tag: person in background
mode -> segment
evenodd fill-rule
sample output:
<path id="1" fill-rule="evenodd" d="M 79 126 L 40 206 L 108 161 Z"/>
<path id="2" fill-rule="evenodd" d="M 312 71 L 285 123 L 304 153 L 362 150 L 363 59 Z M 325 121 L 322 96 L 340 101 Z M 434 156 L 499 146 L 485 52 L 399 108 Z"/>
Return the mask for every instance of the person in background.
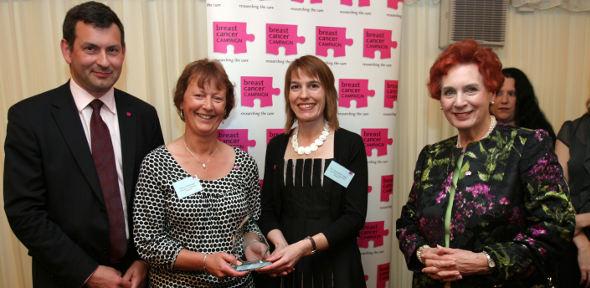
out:
<path id="1" fill-rule="evenodd" d="M 132 241 L 131 214 L 137 176 L 141 160 L 149 151 L 164 143 L 156 111 L 152 106 L 128 94 L 112 87 L 120 76 L 126 50 L 123 25 L 117 16 L 109 7 L 97 2 L 86 2 L 71 8 L 64 18 L 61 51 L 70 71 L 71 79 L 62 86 L 21 101 L 10 108 L 5 146 L 4 197 L 6 215 L 14 233 L 28 249 L 32 259 L 33 287 L 142 287 L 145 283 L 147 264 L 139 259 Z"/>
<path id="2" fill-rule="evenodd" d="M 573 242 L 569 244 L 567 252 L 562 256 L 557 273 L 557 281 L 558 287 L 590 287 L 590 243 L 589 239 L 590 231 L 590 152 L 590 98 L 586 102 L 587 112 L 577 119 L 565 122 L 559 131 L 555 147 L 555 151 L 561 164 L 570 189 L 570 197 L 576 212 L 576 224 Z"/>
<path id="3" fill-rule="evenodd" d="M 255 222 L 260 215 L 260 191 L 257 165 L 252 157 L 239 148 L 233 148 L 218 140 L 218 129 L 222 121 L 227 118 L 234 106 L 234 88 L 221 64 L 217 61 L 203 59 L 188 64 L 178 79 L 173 99 L 181 119 L 185 122 L 184 134 L 170 143 L 159 147 L 146 156 L 141 166 L 134 209 L 134 222 L 135 240 L 140 256 L 150 264 L 149 280 L 152 287 L 253 287 L 253 280 L 249 273 L 236 271 L 232 265 L 239 264 L 237 257 L 244 252 L 233 249 L 235 245 L 234 237 L 245 218 L 245 231 L 261 234 Z"/>
<path id="4" fill-rule="evenodd" d="M 531 130 L 496 124 L 495 117 L 490 115 L 489 107 L 502 83 L 501 63 L 494 52 L 472 40 L 464 40 L 451 45 L 441 53 L 431 68 L 428 86 L 431 97 L 439 101 L 442 111 L 451 125 L 457 128 L 458 135 L 423 148 L 419 155 L 414 174 L 414 182 L 407 201 L 396 224 L 396 234 L 399 240 L 399 246 L 405 257 L 408 268 L 413 271 L 413 287 L 532 287 L 546 284 L 548 268 L 558 257 L 571 237 L 574 226 L 573 209 L 567 195 L 567 187 L 552 147 L 551 139 L 544 130 Z"/>
<path id="5" fill-rule="evenodd" d="M 496 96 L 496 100 L 492 104 L 491 111 L 499 123 L 507 125 L 532 129 L 542 129 L 548 132 L 554 143 L 557 137 L 551 125 L 540 108 L 532 85 L 525 73 L 516 68 L 505 68 L 501 71 L 505 76 L 503 84 Z"/>
<path id="6" fill-rule="evenodd" d="M 337 116 L 337 96 L 334 77 L 329 67 L 317 57 L 308 55 L 293 60 L 285 73 L 286 132 L 275 137 L 269 142 L 266 152 L 264 182 L 262 190 L 262 215 L 260 221 L 260 228 L 276 249 L 266 260 L 273 264 L 257 271 L 280 277 L 272 287 L 318 287 L 357 288 L 366 287 L 360 253 L 356 240 L 359 232 L 364 226 L 367 209 L 367 196 L 368 178 L 366 154 L 361 136 L 339 127 Z"/>

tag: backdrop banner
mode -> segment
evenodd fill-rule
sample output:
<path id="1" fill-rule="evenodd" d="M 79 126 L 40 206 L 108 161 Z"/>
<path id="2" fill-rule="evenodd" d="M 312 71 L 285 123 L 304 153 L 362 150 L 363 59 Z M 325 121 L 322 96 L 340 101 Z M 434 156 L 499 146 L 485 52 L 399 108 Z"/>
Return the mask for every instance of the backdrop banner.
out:
<path id="1" fill-rule="evenodd" d="M 309 54 L 320 57 L 330 66 L 336 78 L 336 87 L 339 94 L 338 105 L 338 115 L 341 126 L 362 136 L 369 162 L 369 198 L 367 220 L 357 240 L 361 250 L 367 286 L 380 288 L 389 287 L 392 227 L 393 161 L 393 150 L 399 67 L 399 50 L 402 20 L 402 0 L 245 0 L 241 1 L 207 0 L 207 14 L 209 57 L 220 60 L 236 87 L 236 108 L 222 125 L 219 136 L 224 142 L 241 148 L 256 158 L 262 178 L 266 145 L 273 136 L 282 133 L 285 119 L 284 74 L 290 62 L 301 56 Z"/>

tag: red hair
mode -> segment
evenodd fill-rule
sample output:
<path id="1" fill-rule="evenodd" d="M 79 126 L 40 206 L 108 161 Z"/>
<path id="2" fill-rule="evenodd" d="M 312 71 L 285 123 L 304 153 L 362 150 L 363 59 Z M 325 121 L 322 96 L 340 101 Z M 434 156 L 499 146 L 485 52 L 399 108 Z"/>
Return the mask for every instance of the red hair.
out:
<path id="1" fill-rule="evenodd" d="M 496 54 L 491 49 L 479 45 L 476 41 L 470 39 L 454 43 L 445 49 L 439 56 L 430 69 L 430 76 L 427 86 L 431 97 L 435 99 L 440 100 L 441 93 L 442 79 L 448 72 L 452 68 L 460 64 L 474 64 L 478 66 L 478 70 L 482 77 L 484 85 L 489 92 L 496 93 L 501 87 L 503 83 L 504 77 L 501 70 L 503 66 Z"/>

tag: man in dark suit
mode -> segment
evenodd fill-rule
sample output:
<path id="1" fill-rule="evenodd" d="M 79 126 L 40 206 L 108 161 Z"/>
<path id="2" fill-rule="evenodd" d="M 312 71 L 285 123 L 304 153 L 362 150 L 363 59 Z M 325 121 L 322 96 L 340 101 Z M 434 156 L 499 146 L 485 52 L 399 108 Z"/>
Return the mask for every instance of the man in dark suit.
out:
<path id="1" fill-rule="evenodd" d="M 68 11 L 63 26 L 62 53 L 70 68 L 71 78 L 66 84 L 19 102 L 9 109 L 7 133 L 5 144 L 4 192 L 5 210 L 12 230 L 27 248 L 32 258 L 34 287 L 140 287 L 145 284 L 147 265 L 139 260 L 133 244 L 131 216 L 135 185 L 142 159 L 149 151 L 164 143 L 156 110 L 147 103 L 112 87 L 120 75 L 125 53 L 124 29 L 116 14 L 104 4 L 88 2 L 74 7 Z"/>

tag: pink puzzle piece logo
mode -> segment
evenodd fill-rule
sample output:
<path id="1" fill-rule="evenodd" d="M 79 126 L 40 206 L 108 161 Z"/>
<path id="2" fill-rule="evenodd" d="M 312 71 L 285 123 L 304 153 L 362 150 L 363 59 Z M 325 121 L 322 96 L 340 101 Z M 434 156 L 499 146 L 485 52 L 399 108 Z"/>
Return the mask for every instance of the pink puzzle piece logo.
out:
<path id="1" fill-rule="evenodd" d="M 394 194 L 393 193 L 394 176 L 392 175 L 385 175 L 381 177 L 381 188 L 380 201 L 383 202 L 388 202 L 390 199 L 390 195 Z"/>
<path id="2" fill-rule="evenodd" d="M 377 129 L 369 128 L 361 129 L 361 136 L 365 145 L 366 152 L 367 156 L 372 156 L 372 150 L 375 149 L 377 150 L 377 156 L 382 156 L 387 155 L 387 146 L 393 144 L 393 139 L 388 137 L 388 128 L 375 128 Z"/>
<path id="3" fill-rule="evenodd" d="M 364 45 L 363 46 L 363 57 L 370 58 L 375 58 L 375 52 L 378 51 L 380 52 L 380 59 L 387 59 L 391 58 L 391 49 L 397 47 L 397 42 L 392 40 L 392 30 L 372 29 L 364 29 L 363 32 Z"/>
<path id="4" fill-rule="evenodd" d="M 371 193 L 372 191 L 372 186 L 370 185 L 368 185 L 368 190 L 367 188 L 368 193 Z"/>
<path id="5" fill-rule="evenodd" d="M 397 10 L 399 6 L 397 5 L 401 2 L 403 2 L 403 0 L 387 0 L 387 7 L 390 8 Z"/>
<path id="6" fill-rule="evenodd" d="M 385 80 L 384 85 L 384 107 L 389 108 L 394 108 L 394 102 L 397 101 L 398 93 L 398 80 Z"/>
<path id="7" fill-rule="evenodd" d="M 313 4 L 322 3 L 322 0 L 310 0 L 310 3 Z M 292 0 L 292 2 L 304 3 L 304 0 Z"/>
<path id="8" fill-rule="evenodd" d="M 248 129 L 218 129 L 218 139 L 223 142 L 233 147 L 237 147 L 247 152 L 249 147 L 254 147 L 257 141 L 248 139 Z"/>
<path id="9" fill-rule="evenodd" d="M 301 36 L 297 36 L 298 25 L 278 24 L 272 24 L 268 23 L 266 26 L 266 52 L 270 54 L 277 55 L 279 54 L 279 47 L 284 47 L 285 51 L 285 55 L 293 55 L 297 54 L 297 44 L 301 44 L 305 42 L 305 37 Z"/>
<path id="10" fill-rule="evenodd" d="M 353 43 L 353 39 L 346 38 L 346 28 L 338 27 L 334 27 L 316 26 L 316 55 L 327 57 L 328 55 L 328 50 L 332 48 L 334 57 L 342 57 L 347 55 L 345 50 L 346 46 L 351 46 Z"/>
<path id="11" fill-rule="evenodd" d="M 383 288 L 390 287 L 386 284 L 389 282 L 390 278 L 390 263 L 386 263 L 382 264 L 377 265 L 377 283 L 376 287 L 379 288 Z"/>
<path id="12" fill-rule="evenodd" d="M 358 0 L 358 6 L 361 7 L 370 6 L 370 0 Z M 351 6 L 353 5 L 353 1 L 351 0 L 341 0 L 340 3 L 347 6 Z"/>
<path id="13" fill-rule="evenodd" d="M 260 103 L 260 107 L 265 107 L 272 106 L 273 103 L 272 98 L 273 95 L 279 95 L 281 90 L 277 88 L 273 88 L 273 78 L 271 77 L 241 76 L 241 105 L 247 107 L 254 107 L 254 99 L 259 99 Z"/>
<path id="14" fill-rule="evenodd" d="M 369 248 L 369 242 L 373 241 L 373 248 L 383 246 L 384 242 L 384 237 L 389 234 L 389 230 L 384 228 L 384 221 L 376 221 L 374 222 L 366 222 L 364 228 L 360 231 L 359 236 L 357 240 L 358 246 L 364 248 Z"/>
<path id="15" fill-rule="evenodd" d="M 369 89 L 368 79 L 339 79 L 338 106 L 350 108 L 352 99 L 356 102 L 356 108 L 367 107 L 368 105 L 368 96 L 375 96 L 375 91 Z"/>
<path id="16" fill-rule="evenodd" d="M 271 139 L 280 134 L 284 133 L 284 129 L 266 129 L 266 141 L 267 145 L 269 143 Z"/>
<path id="17" fill-rule="evenodd" d="M 231 45 L 234 47 L 234 54 L 247 53 L 247 47 L 246 42 L 250 42 L 254 41 L 255 37 L 253 34 L 247 34 L 247 23 L 243 22 L 213 22 L 213 32 L 214 52 L 223 53 L 227 53 L 227 47 Z"/>

